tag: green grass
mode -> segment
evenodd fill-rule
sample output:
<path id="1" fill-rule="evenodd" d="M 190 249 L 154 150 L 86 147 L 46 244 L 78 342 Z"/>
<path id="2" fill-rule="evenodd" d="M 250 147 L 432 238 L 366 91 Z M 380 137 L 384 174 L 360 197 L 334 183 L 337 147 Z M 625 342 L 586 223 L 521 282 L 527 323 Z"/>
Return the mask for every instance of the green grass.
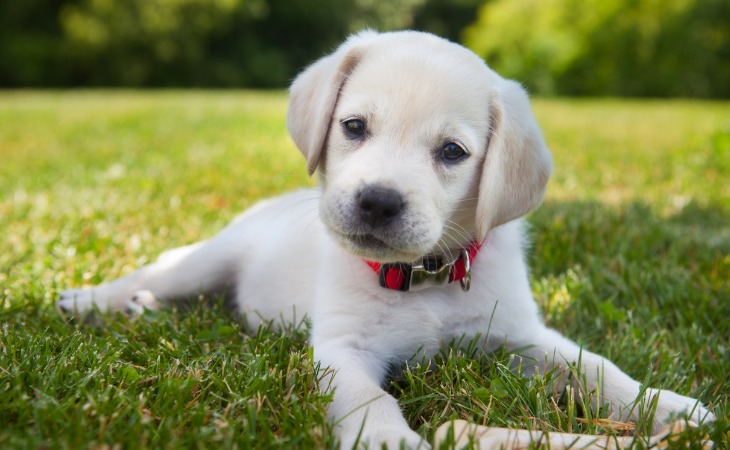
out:
<path id="1" fill-rule="evenodd" d="M 134 321 L 110 315 L 90 324 L 76 324 L 54 311 L 53 303 L 60 289 L 114 279 L 153 259 L 160 251 L 210 236 L 256 199 L 308 184 L 303 161 L 285 134 L 286 97 L 283 93 L 94 91 L 90 92 L 0 92 L 0 425 L 0 448 L 332 448 L 335 444 L 324 417 L 328 397 L 316 389 L 316 368 L 307 345 L 305 324 L 285 331 L 244 330 L 216 299 L 201 299 L 188 308 L 163 310 Z M 534 292 L 549 324 L 593 350 L 609 357 L 636 379 L 700 398 L 712 406 L 719 421 L 707 430 L 721 449 L 730 445 L 730 104 L 680 101 L 536 100 L 535 110 L 557 162 L 545 204 L 531 216 L 534 244 L 530 257 Z M 393 380 L 390 390 L 400 398 L 409 422 L 428 438 L 446 419 L 459 417 L 491 425 L 591 432 L 607 431 L 579 419 L 580 404 L 554 394 L 555 373 L 543 378 L 521 378 L 510 372 L 510 354 L 481 355 L 468 349 L 436 357 L 435 365 L 417 364 Z M 682 438 L 697 446 L 696 432 Z"/>

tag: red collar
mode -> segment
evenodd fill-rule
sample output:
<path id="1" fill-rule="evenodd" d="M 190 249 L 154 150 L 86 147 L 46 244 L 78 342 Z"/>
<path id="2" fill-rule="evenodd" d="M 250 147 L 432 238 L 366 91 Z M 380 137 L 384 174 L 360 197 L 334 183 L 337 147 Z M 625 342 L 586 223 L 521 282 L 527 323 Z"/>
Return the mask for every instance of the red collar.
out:
<path id="1" fill-rule="evenodd" d="M 478 253 L 482 245 L 473 240 L 467 248 L 462 248 L 458 256 L 452 261 L 444 263 L 442 257 L 429 255 L 425 256 L 420 264 L 394 263 L 383 264 L 372 261 L 365 261 L 379 276 L 380 285 L 389 289 L 403 291 L 408 291 L 422 285 L 426 286 L 441 285 L 459 281 L 463 290 L 468 291 L 470 287 L 471 277 L 471 263 Z"/>

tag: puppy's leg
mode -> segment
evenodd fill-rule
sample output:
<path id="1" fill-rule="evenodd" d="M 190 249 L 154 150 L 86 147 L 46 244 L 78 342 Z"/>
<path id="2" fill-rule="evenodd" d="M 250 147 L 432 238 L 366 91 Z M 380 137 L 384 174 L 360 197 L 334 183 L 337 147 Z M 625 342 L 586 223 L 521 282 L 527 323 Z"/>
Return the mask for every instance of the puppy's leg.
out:
<path id="1" fill-rule="evenodd" d="M 213 292 L 224 288 L 235 274 L 234 243 L 220 235 L 210 240 L 164 252 L 157 261 L 143 267 L 128 275 L 113 281 L 89 288 L 68 290 L 61 293 L 58 307 L 64 312 L 80 314 L 95 306 L 102 312 L 125 310 L 140 312 L 145 308 L 154 309 L 157 304 L 157 299 L 166 300 L 189 297 L 197 294 Z"/>
<path id="2" fill-rule="evenodd" d="M 570 380 L 575 388 L 581 391 L 585 389 L 600 395 L 596 402 L 606 402 L 610 405 L 613 418 L 622 421 L 636 421 L 639 416 L 639 403 L 643 400 L 647 406 L 655 399 L 657 406 L 652 427 L 654 433 L 658 432 L 673 415 L 684 414 L 688 418 L 698 423 L 714 420 L 714 415 L 697 400 L 668 390 L 650 389 L 642 390 L 641 384 L 620 370 L 615 364 L 600 356 L 580 348 L 577 344 L 564 337 L 555 331 L 546 328 L 533 340 L 539 344 L 520 351 L 521 355 L 533 358 L 539 364 L 545 363 L 549 366 L 556 366 L 566 369 L 570 366 L 580 364 L 579 370 L 588 385 L 583 385 L 581 380 Z M 596 408 L 595 402 L 591 407 Z"/>
<path id="3" fill-rule="evenodd" d="M 426 449 L 430 447 L 421 436 L 410 429 L 395 399 L 381 388 L 385 375 L 385 363 L 379 360 L 372 352 L 334 346 L 325 344 L 314 347 L 315 357 L 323 370 L 327 370 L 319 385 L 324 389 L 334 389 L 334 399 L 328 410 L 328 417 L 334 424 L 336 432 L 340 437 L 342 449 L 365 448 L 378 449 L 385 445 L 390 449 L 402 448 L 401 443 L 408 449 Z"/>

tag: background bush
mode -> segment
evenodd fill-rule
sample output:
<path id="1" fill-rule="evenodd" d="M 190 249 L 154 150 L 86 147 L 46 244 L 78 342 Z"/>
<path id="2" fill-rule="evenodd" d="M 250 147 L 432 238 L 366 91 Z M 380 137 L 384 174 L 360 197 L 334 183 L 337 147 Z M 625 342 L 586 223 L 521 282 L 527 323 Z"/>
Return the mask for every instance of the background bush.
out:
<path id="1" fill-rule="evenodd" d="M 244 87 L 284 87 L 303 66 L 330 50 L 348 34 L 366 27 L 382 30 L 414 28 L 433 32 L 471 47 L 500 73 L 521 81 L 535 93 L 550 95 L 585 95 L 730 97 L 730 2 L 724 0 L 269 0 L 28 0 L 0 2 L 0 87 L 151 86 Z"/>
<path id="2" fill-rule="evenodd" d="M 481 7 L 478 21 L 466 30 L 465 42 L 503 75 L 522 81 L 532 90 L 542 94 L 581 95 L 730 97 L 730 2 L 723 0 L 494 0 Z"/>
<path id="3" fill-rule="evenodd" d="M 5 2 L 0 5 L 0 86 L 160 86 L 285 87 L 299 70 L 334 47 L 349 33 L 368 27 L 384 30 L 418 27 L 433 29 L 446 37 L 458 39 L 460 30 L 475 18 L 479 0 L 461 0 L 451 2 L 440 0 L 267 0 L 29 0 L 25 2 Z"/>

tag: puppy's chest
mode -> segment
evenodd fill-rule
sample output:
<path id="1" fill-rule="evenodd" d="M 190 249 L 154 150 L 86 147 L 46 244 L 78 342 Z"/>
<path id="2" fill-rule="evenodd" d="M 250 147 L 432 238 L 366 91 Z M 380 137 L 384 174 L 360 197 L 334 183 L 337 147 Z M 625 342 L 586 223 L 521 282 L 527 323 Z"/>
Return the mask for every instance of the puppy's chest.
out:
<path id="1" fill-rule="evenodd" d="M 474 302 L 464 296 L 449 297 L 443 301 L 434 303 L 429 305 L 432 313 L 440 318 L 441 324 L 439 331 L 439 337 L 441 345 L 450 344 L 454 341 L 459 341 L 464 338 L 469 339 L 478 335 L 485 336 L 489 331 L 493 311 L 485 307 L 485 302 Z"/>
<path id="2" fill-rule="evenodd" d="M 463 339 L 469 340 L 475 336 L 487 334 L 489 324 L 489 317 L 485 312 L 459 297 L 455 298 L 437 293 L 425 294 L 419 295 L 404 295 L 398 299 L 389 298 L 388 302 L 381 299 L 371 299 L 372 303 L 369 308 L 364 308 L 355 324 L 351 324 L 350 331 L 355 331 L 353 344 L 358 347 L 379 353 L 389 354 L 396 359 L 403 360 L 419 355 L 432 356 L 444 346 Z"/>

